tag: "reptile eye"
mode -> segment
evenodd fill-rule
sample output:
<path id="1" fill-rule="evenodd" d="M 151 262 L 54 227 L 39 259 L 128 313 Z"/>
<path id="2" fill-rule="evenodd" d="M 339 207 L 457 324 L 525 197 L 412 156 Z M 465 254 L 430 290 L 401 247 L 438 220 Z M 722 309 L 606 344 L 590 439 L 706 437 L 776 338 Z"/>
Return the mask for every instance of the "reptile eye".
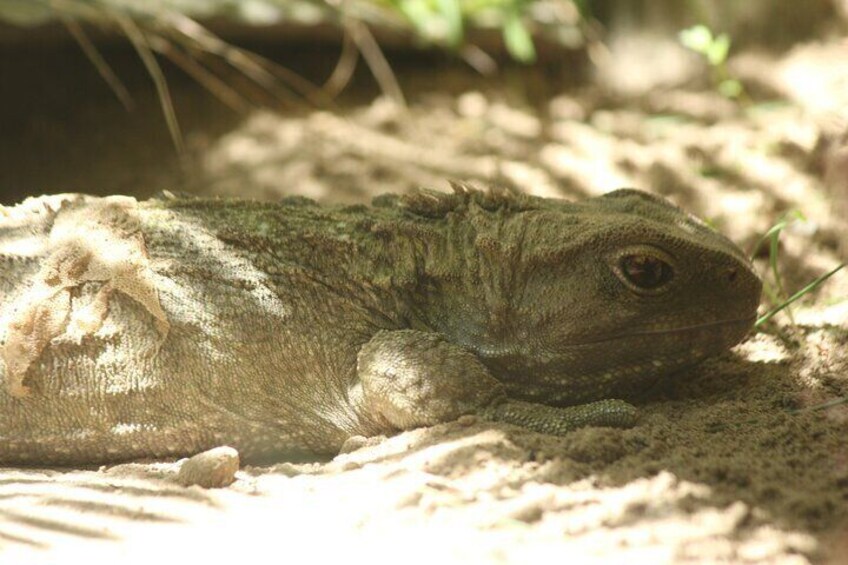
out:
<path id="1" fill-rule="evenodd" d="M 629 254 L 622 257 L 619 262 L 620 272 L 627 281 L 638 289 L 645 290 L 656 290 L 670 281 L 673 276 L 673 270 L 670 264 L 657 257 L 646 254 Z"/>

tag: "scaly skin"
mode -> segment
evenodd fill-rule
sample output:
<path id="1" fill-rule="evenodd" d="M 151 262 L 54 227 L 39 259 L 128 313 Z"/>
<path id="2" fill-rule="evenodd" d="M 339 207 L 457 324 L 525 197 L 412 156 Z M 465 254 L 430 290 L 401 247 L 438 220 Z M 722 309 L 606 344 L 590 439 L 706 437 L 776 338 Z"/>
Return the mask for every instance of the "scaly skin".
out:
<path id="1" fill-rule="evenodd" d="M 662 200 L 630 189 L 575 203 L 456 186 L 454 195 L 421 191 L 407 197 L 380 196 L 373 207 L 321 207 L 298 198 L 278 203 L 173 198 L 140 202 L 128 198 L 46 197 L 0 211 L 0 374 L 0 464 L 78 464 L 190 455 L 224 443 L 237 448 L 246 462 L 334 453 L 349 436 L 385 434 L 474 414 L 555 434 L 583 425 L 632 426 L 635 409 L 624 401 L 667 375 L 734 345 L 751 329 L 762 285 L 734 244 Z M 651 272 L 661 284 L 651 291 L 640 288 L 621 270 L 634 257 L 639 272 L 646 256 L 666 266 Z"/>

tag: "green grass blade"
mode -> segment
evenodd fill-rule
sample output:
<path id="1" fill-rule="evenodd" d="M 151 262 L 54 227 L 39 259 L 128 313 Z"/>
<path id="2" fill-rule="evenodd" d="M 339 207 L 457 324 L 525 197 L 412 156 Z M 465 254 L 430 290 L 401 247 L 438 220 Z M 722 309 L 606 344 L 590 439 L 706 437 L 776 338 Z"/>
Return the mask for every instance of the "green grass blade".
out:
<path id="1" fill-rule="evenodd" d="M 765 281 L 764 290 L 771 304 L 777 304 L 786 295 L 781 275 L 778 267 L 779 241 L 782 231 L 792 223 L 798 221 L 807 221 L 800 210 L 794 209 L 781 215 L 775 223 L 755 244 L 750 254 L 752 262 L 761 248 L 767 241 L 769 245 L 769 265 L 774 282 L 774 286 Z M 790 310 L 786 310 L 791 322 L 794 326 L 794 320 Z"/>
<path id="2" fill-rule="evenodd" d="M 820 410 L 843 404 L 848 403 L 848 397 L 841 397 L 821 404 L 792 410 L 788 410 L 790 414 L 796 414 Z"/>
<path id="3" fill-rule="evenodd" d="M 766 241 L 770 241 L 779 236 L 780 232 L 788 226 L 791 222 L 796 221 L 805 222 L 806 218 L 800 210 L 794 209 L 785 213 L 779 217 L 777 222 L 760 238 L 754 246 L 750 254 L 752 261 L 761 247 Z"/>
<path id="4" fill-rule="evenodd" d="M 784 302 L 758 319 L 754 325 L 755 328 L 758 328 L 788 306 L 816 288 L 822 283 L 844 267 L 846 266 L 846 263 L 842 263 L 830 271 L 819 277 L 797 292 Z"/>

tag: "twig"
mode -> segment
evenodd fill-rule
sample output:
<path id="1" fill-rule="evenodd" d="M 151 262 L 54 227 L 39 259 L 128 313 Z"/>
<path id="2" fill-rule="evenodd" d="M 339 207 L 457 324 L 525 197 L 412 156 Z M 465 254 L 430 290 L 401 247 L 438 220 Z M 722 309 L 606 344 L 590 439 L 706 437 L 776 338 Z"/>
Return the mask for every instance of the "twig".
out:
<path id="1" fill-rule="evenodd" d="M 274 97 L 295 107 L 304 106 L 297 96 L 309 99 L 316 104 L 323 95 L 318 87 L 289 70 L 277 65 L 258 55 L 250 53 L 227 43 L 190 18 L 176 12 L 169 12 L 164 15 L 157 15 L 156 20 L 162 29 L 171 33 L 175 40 L 191 49 L 199 50 L 218 56 Z M 281 82 L 286 88 L 281 87 Z"/>
<path id="2" fill-rule="evenodd" d="M 129 111 L 133 108 L 134 102 L 129 92 L 126 87 L 89 38 L 80 24 L 58 11 L 58 15 L 63 24 L 80 47 L 84 54 L 95 68 L 100 76 L 109 87 L 125 109 Z"/>
<path id="3" fill-rule="evenodd" d="M 396 102 L 398 107 L 405 110 L 407 106 L 405 98 L 395 75 L 373 35 L 364 23 L 358 20 L 347 18 L 344 24 L 358 48 L 383 92 Z"/>
<path id="4" fill-rule="evenodd" d="M 848 397 L 840 397 L 827 402 L 812 406 L 791 410 L 789 410 L 789 413 L 796 414 L 824 409 L 843 404 L 848 403 Z"/>
<path id="5" fill-rule="evenodd" d="M 323 90 L 329 97 L 334 98 L 344 90 L 352 78 L 358 62 L 359 52 L 350 34 L 346 30 L 343 36 L 342 50 L 339 59 L 330 76 L 322 87 Z"/>
<path id="6" fill-rule="evenodd" d="M 210 70 L 199 63 L 197 59 L 187 55 L 179 49 L 175 48 L 170 42 L 161 38 L 151 38 L 150 45 L 156 51 L 165 56 L 205 88 L 222 103 L 237 112 L 246 112 L 251 108 L 251 104 L 234 89 Z"/>
<path id="7" fill-rule="evenodd" d="M 116 12 L 108 13 L 122 30 L 132 44 L 153 80 L 166 122 L 170 134 L 179 158 L 182 160 L 186 154 L 181 130 L 176 115 L 171 94 L 162 70 L 157 61 L 143 32 L 133 20 Z"/>

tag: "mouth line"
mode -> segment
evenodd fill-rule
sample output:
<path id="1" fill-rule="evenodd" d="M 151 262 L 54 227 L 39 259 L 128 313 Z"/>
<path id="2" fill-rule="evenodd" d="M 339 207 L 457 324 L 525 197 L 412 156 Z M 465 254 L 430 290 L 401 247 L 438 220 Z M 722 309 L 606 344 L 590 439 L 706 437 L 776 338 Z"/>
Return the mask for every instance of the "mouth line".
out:
<path id="1" fill-rule="evenodd" d="M 686 326 L 672 328 L 637 330 L 626 333 L 610 334 L 580 341 L 571 341 L 561 345 L 565 348 L 577 348 L 636 337 L 659 336 L 673 334 L 682 334 L 705 329 L 744 323 L 749 327 L 753 325 L 757 318 L 756 313 L 750 316 L 739 318 L 719 320 Z M 483 359 L 496 360 L 522 354 L 519 346 L 482 346 L 478 343 L 465 346 Z"/>
<path id="2" fill-rule="evenodd" d="M 742 318 L 728 319 L 686 326 L 662 329 L 634 331 L 626 333 L 615 334 L 577 342 L 572 342 L 567 345 L 574 346 L 588 345 L 641 336 L 664 335 L 690 332 L 703 329 L 744 323 L 753 325 L 757 318 L 756 313 L 754 315 Z"/>

